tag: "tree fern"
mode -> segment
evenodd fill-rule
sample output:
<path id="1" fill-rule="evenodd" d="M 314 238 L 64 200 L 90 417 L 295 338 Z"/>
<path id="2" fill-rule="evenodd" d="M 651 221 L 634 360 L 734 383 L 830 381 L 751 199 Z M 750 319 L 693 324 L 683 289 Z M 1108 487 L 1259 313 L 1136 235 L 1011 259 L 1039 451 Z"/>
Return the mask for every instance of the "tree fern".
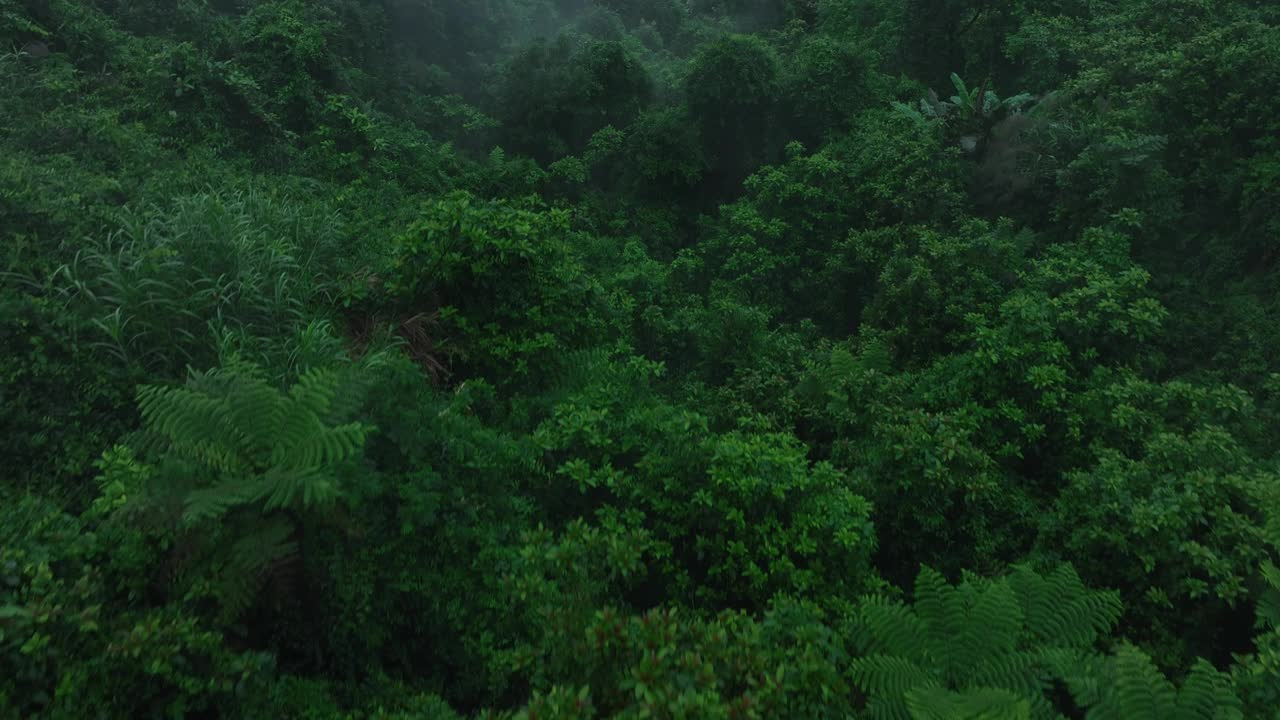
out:
<path id="1" fill-rule="evenodd" d="M 1147 655 L 1132 645 L 1122 644 L 1116 651 L 1108 667 L 1108 675 L 1104 680 L 1101 700 L 1088 711 L 1087 720 L 1227 720 L 1243 717 L 1238 700 L 1234 694 L 1228 677 L 1203 660 L 1197 662 L 1179 690 L 1158 669 Z"/>
<path id="2" fill-rule="evenodd" d="M 333 426 L 324 421 L 338 393 L 340 380 L 334 371 L 314 370 L 305 373 L 287 394 L 280 392 L 250 368 L 237 367 L 194 375 L 186 388 L 144 387 L 139 392 L 140 410 L 154 445 L 196 467 L 204 482 L 187 497 L 186 518 L 191 521 L 215 518 L 242 504 L 261 503 L 261 510 L 305 509 L 331 502 L 336 496 L 335 468 L 357 454 L 363 445 L 368 429 L 356 422 Z"/>
<path id="3" fill-rule="evenodd" d="M 185 387 L 148 386 L 138 391 L 146 448 L 158 457 L 156 472 L 159 488 L 154 491 L 177 499 L 183 531 L 206 546 L 207 592 L 214 596 L 228 615 L 235 616 L 249 607 L 269 572 L 298 553 L 296 518 L 332 504 L 340 496 L 337 470 L 360 453 L 369 429 L 356 422 L 341 423 L 342 412 L 334 412 L 348 390 L 341 375 L 329 370 L 309 369 L 286 393 L 271 385 L 255 367 L 235 362 L 226 368 L 192 374 Z"/>
<path id="4" fill-rule="evenodd" d="M 187 492 L 185 496 L 183 519 L 189 526 L 223 517 L 232 509 L 250 502 L 255 498 L 255 485 L 248 481 L 228 480 L 212 487 L 194 489 Z"/>
<path id="5" fill-rule="evenodd" d="M 915 605 L 909 606 L 878 597 L 867 598 L 860 604 L 856 624 L 858 638 L 866 655 L 853 663 L 852 678 L 869 697 L 868 711 L 876 718 L 970 717 L 1057 717 L 1045 693 L 1061 666 L 1086 659 L 1099 629 L 1110 629 L 1120 614 L 1119 602 L 1113 593 L 1087 591 L 1070 569 L 1060 569 L 1045 577 L 1021 566 L 1006 577 L 991 581 L 973 577 L 953 587 L 936 571 L 924 567 L 916 580 Z M 1052 635 L 1041 628 L 1083 627 Z"/>
<path id="6" fill-rule="evenodd" d="M 1060 567 L 1045 576 L 1021 565 L 1006 576 L 993 581 L 971 576 L 953 587 L 937 572 L 924 567 L 917 578 L 913 606 L 875 596 L 863 600 L 858 609 L 855 634 L 864 655 L 852 663 L 851 679 L 868 696 L 867 711 L 872 718 L 919 720 L 938 718 L 1062 718 L 1049 693 L 1058 680 L 1066 684 L 1077 707 L 1089 708 L 1088 720 L 1167 718 L 1174 720 L 1223 720 L 1240 717 L 1239 703 L 1226 676 L 1200 660 L 1178 691 L 1139 649 L 1123 644 L 1112 657 L 1103 657 L 1093 649 L 1114 627 L 1123 609 L 1115 593 L 1089 590 L 1070 567 Z"/>

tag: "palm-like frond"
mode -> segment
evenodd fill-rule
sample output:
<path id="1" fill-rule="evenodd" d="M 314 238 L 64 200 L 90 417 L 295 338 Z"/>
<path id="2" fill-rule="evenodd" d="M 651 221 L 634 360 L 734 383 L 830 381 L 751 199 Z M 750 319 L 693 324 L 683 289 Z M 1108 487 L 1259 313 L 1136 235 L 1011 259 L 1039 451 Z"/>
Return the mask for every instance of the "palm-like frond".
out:
<path id="1" fill-rule="evenodd" d="M 1102 684 L 1099 702 L 1090 709 L 1086 720 L 1157 720 L 1235 720 L 1243 717 L 1240 703 L 1233 691 L 1230 678 L 1203 660 L 1198 661 L 1179 689 L 1162 674 L 1148 656 L 1136 647 L 1125 643 L 1118 648 L 1110 662 Z"/>
<path id="2" fill-rule="evenodd" d="M 1115 594 L 1088 590 L 1069 567 L 1043 576 L 1026 567 L 1016 567 L 1008 576 L 993 580 L 971 577 L 953 587 L 939 572 L 923 567 L 917 578 L 914 604 L 907 605 L 881 597 L 866 598 L 859 606 L 855 624 L 857 640 L 865 656 L 854 661 L 851 675 L 855 684 L 869 695 L 868 710 L 873 717 L 914 718 L 1054 718 L 1059 717 L 1048 694 L 1054 678 L 1062 678 L 1101 699 L 1103 683 L 1069 674 L 1081 666 L 1095 668 L 1092 646 L 1100 633 L 1112 628 L 1121 610 Z"/>
<path id="3" fill-rule="evenodd" d="M 333 424 L 328 420 L 334 403 L 344 390 L 341 376 L 331 370 L 309 369 L 287 393 L 274 387 L 253 367 L 238 364 L 218 370 L 193 374 L 185 387 L 148 386 L 138 390 L 139 405 L 152 449 L 166 459 L 161 467 L 170 468 L 169 489 L 181 500 L 183 525 L 192 533 L 212 533 L 234 527 L 242 535 L 227 547 L 216 549 L 213 562 L 219 569 L 215 593 L 228 613 L 236 615 L 251 604 L 270 565 L 295 551 L 292 522 L 282 520 L 277 511 L 302 512 L 331 505 L 340 495 L 336 469 L 360 454 L 369 429 L 359 423 Z"/>

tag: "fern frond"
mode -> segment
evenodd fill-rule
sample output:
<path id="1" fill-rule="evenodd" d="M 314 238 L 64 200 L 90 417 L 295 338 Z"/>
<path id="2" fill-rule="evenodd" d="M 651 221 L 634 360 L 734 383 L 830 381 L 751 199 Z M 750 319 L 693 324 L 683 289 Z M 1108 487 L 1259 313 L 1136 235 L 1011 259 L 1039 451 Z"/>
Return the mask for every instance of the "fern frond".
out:
<path id="1" fill-rule="evenodd" d="M 272 443 L 284 418 L 286 407 L 278 391 L 262 378 L 250 377 L 238 382 L 227 398 L 231 420 L 239 430 L 244 441 L 243 450 L 252 455 L 255 461 L 263 462 L 273 448 Z"/>
<path id="2" fill-rule="evenodd" d="M 1123 610 L 1119 595 L 1113 592 L 1088 590 L 1071 565 L 1062 565 L 1044 577 L 1025 567 L 1016 567 L 1007 580 L 1016 591 L 1025 616 L 1026 625 L 1037 641 L 1051 646 L 1084 648 L 1090 646 L 1098 637 L 1106 634 L 1114 627 Z"/>
<path id="3" fill-rule="evenodd" d="M 272 451 L 267 463 L 275 465 L 283 463 L 296 446 L 300 445 L 313 435 L 323 431 L 324 426 L 315 413 L 297 404 L 289 403 L 284 414 L 276 428 L 272 437 Z"/>
<path id="4" fill-rule="evenodd" d="M 919 688 L 908 692 L 905 699 L 912 720 L 1031 720 L 1031 703 L 1012 692 L 996 689 L 979 689 L 958 693 L 939 688 Z"/>
<path id="5" fill-rule="evenodd" d="M 918 574 L 915 587 L 916 601 L 914 605 L 915 611 L 928 628 L 931 654 L 948 678 L 954 677 L 952 671 L 957 667 L 958 651 L 954 643 L 967 624 L 966 602 L 961 590 L 950 585 L 942 575 L 933 569 L 925 567 Z"/>
<path id="6" fill-rule="evenodd" d="M 992 583 L 978 593 L 967 613 L 962 631 L 951 642 L 953 666 L 951 670 L 953 677 L 961 677 L 970 673 L 988 659 L 1003 657 L 1013 652 L 1022 629 L 1023 619 L 1021 608 L 1014 592 L 1005 580 Z"/>
<path id="7" fill-rule="evenodd" d="M 1037 639 L 1045 639 L 1039 628 L 1045 618 L 1053 614 L 1056 599 L 1047 579 L 1027 566 L 1018 564 L 1012 568 L 1006 579 L 1014 590 L 1022 607 L 1024 618 L 1027 626 Z M 1054 573 L 1061 572 L 1061 567 Z"/>
<path id="8" fill-rule="evenodd" d="M 880 597 L 865 598 L 859 606 L 856 625 L 858 646 L 871 655 L 854 662 L 852 677 L 869 696 L 868 709 L 875 716 L 900 717 L 909 711 L 920 717 L 952 717 L 1009 716 L 1044 718 L 1058 717 L 1052 690 L 1054 681 L 1064 681 L 1082 707 L 1105 706 L 1104 699 L 1121 696 L 1114 681 L 1116 659 L 1103 660 L 1091 652 L 1097 635 L 1113 626 L 1121 609 L 1116 593 L 1090 591 L 1070 567 L 1065 566 L 1043 577 L 1027 567 L 1016 567 L 1009 575 L 992 581 L 966 572 L 960 585 L 951 586 L 940 573 L 925 566 L 918 575 L 913 606 L 905 606 Z M 992 707 L 932 706 L 925 700 L 963 697 L 922 692 L 928 688 L 973 692 L 975 697 L 1017 699 L 1015 703 L 1002 702 Z M 1131 675 L 1139 668 L 1132 656 L 1124 657 Z M 908 709 L 906 692 L 916 690 L 916 704 Z M 1140 681 L 1124 688 L 1146 687 Z"/>
<path id="9" fill-rule="evenodd" d="M 241 537 L 230 549 L 214 541 L 206 551 L 206 570 L 213 569 L 214 593 L 231 617 L 244 610 L 261 590 L 265 568 L 296 550 L 288 539 L 293 525 L 269 516 L 279 509 L 308 509 L 333 503 L 339 496 L 335 467 L 355 457 L 363 447 L 369 430 L 357 422 L 333 427 L 325 418 L 342 384 L 339 375 L 325 370 L 309 370 L 287 394 L 273 387 L 256 368 L 231 358 L 225 368 L 202 373 L 192 372 L 186 388 L 145 387 L 138 390 L 139 405 L 148 435 L 162 454 L 157 473 L 164 487 L 150 493 L 179 508 L 187 532 L 180 538 Z M 193 591 L 208 593 L 207 575 Z"/>
<path id="10" fill-rule="evenodd" d="M 923 567 L 917 576 L 915 583 L 915 612 L 928 627 L 930 632 L 936 635 L 949 635 L 960 627 L 959 618 L 954 611 L 956 604 L 956 589 L 950 585 L 942 575 L 931 568 Z"/>
<path id="11" fill-rule="evenodd" d="M 184 448 L 189 448 L 200 443 L 208 443 L 227 434 L 231 426 L 231 417 L 224 402 L 189 389 L 157 386 L 144 386 L 138 389 L 139 410 L 144 421 L 150 430 L 162 436 L 173 445 Z"/>
<path id="12" fill-rule="evenodd" d="M 1051 675 L 1050 664 L 1045 658 L 1043 653 L 1038 651 L 1006 652 L 983 658 L 972 667 L 967 679 L 970 687 L 997 687 L 1010 689 L 1024 694 L 1029 697 L 1042 693 L 1049 685 L 1047 678 Z"/>
<path id="13" fill-rule="evenodd" d="M 904 699 L 899 697 L 890 698 L 884 697 L 874 697 L 867 704 L 865 710 L 866 716 L 872 720 L 912 720 L 910 711 Z"/>
<path id="14" fill-rule="evenodd" d="M 138 390 L 139 408 L 148 430 L 168 448 L 205 467 L 218 473 L 231 473 L 243 471 L 245 466 L 240 450 L 246 442 L 245 435 L 237 425 L 230 406 L 224 397 L 213 396 L 192 387 L 178 388 L 155 386 L 144 386 Z"/>
<path id="15" fill-rule="evenodd" d="M 272 468 L 262 476 L 261 482 L 257 485 L 253 500 L 262 503 L 263 509 L 269 512 L 294 506 L 298 504 L 307 507 L 324 504 L 335 498 L 336 492 L 331 477 L 325 472 L 315 469 L 296 469 Z"/>
<path id="16" fill-rule="evenodd" d="M 889 653 L 905 656 L 919 661 L 927 658 L 929 638 L 928 628 L 912 609 L 898 602 L 879 595 L 865 600 L 859 610 L 862 649 L 868 654 Z"/>
<path id="17" fill-rule="evenodd" d="M 317 416 L 324 417 L 337 394 L 340 379 L 337 373 L 326 369 L 317 368 L 306 371 L 290 391 L 290 397 L 298 407 L 302 408 Z"/>
<path id="18" fill-rule="evenodd" d="M 1269 561 L 1263 561 L 1261 568 L 1261 576 L 1267 587 L 1259 596 L 1256 613 L 1259 622 L 1265 627 L 1280 629 L 1280 567 Z"/>
<path id="19" fill-rule="evenodd" d="M 1110 659 L 1096 653 L 1085 653 L 1072 649 L 1057 648 L 1045 651 L 1041 655 L 1051 674 L 1065 683 L 1069 692 L 1080 707 L 1092 707 L 1100 703 L 1107 690 L 1105 680 L 1111 676 Z"/>
<path id="20" fill-rule="evenodd" d="M 866 693 L 877 696 L 901 698 L 908 690 L 916 688 L 941 687 L 939 679 L 927 670 L 906 658 L 882 655 L 873 655 L 856 659 L 851 666 L 851 676 L 855 684 Z"/>
<path id="21" fill-rule="evenodd" d="M 322 428 L 317 432 L 300 436 L 296 444 L 278 446 L 272 457 L 273 464 L 290 469 L 302 470 L 339 464 L 354 456 L 362 447 L 366 437 L 366 429 L 358 423 L 354 423 L 334 428 Z"/>
<path id="22" fill-rule="evenodd" d="M 198 489 L 189 493 L 185 499 L 183 517 L 184 522 L 189 525 L 194 525 L 202 521 L 214 519 L 224 516 L 233 508 L 250 501 L 254 496 L 254 488 L 250 482 L 238 480 L 225 482 L 210 488 Z"/>
<path id="23" fill-rule="evenodd" d="M 1263 579 L 1270 589 L 1275 590 L 1280 590 L 1280 568 L 1270 561 L 1263 561 L 1261 568 L 1261 572 Z"/>
<path id="24" fill-rule="evenodd" d="M 1242 718 L 1240 699 L 1235 695 L 1230 677 L 1220 672 L 1205 660 L 1199 659 L 1179 690 L 1175 720 L 1226 720 L 1230 718 Z"/>
<path id="25" fill-rule="evenodd" d="M 1113 663 L 1113 685 L 1101 702 L 1089 711 L 1087 720 L 1167 720 L 1174 717 L 1177 707 L 1177 696 L 1173 685 L 1162 675 L 1148 656 L 1134 646 L 1126 643 L 1117 648 Z"/>
<path id="26" fill-rule="evenodd" d="M 1109 592 L 1095 592 L 1062 601 L 1055 613 L 1045 618 L 1043 624 L 1036 627 L 1044 634 L 1046 642 L 1054 642 L 1072 647 L 1084 648 L 1091 645 L 1114 625 L 1122 611 L 1122 605 L 1117 594 Z"/>

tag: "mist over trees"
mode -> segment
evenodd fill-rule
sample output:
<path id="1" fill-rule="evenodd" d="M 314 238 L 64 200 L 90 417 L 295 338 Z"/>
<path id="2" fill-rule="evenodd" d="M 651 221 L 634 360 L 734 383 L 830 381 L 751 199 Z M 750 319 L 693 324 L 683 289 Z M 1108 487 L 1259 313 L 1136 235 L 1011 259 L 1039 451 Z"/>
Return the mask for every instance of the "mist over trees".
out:
<path id="1" fill-rule="evenodd" d="M 940 719 L 1280 718 L 1280 39 L 1280 4 L 1235 0 L 0 0 L 0 704 L 7 718 L 867 718 Z"/>

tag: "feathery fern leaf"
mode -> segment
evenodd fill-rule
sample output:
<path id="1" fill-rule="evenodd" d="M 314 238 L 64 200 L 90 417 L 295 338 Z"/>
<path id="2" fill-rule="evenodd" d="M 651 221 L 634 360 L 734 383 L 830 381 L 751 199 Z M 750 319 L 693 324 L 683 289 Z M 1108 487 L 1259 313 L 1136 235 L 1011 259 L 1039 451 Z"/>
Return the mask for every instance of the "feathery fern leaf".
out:
<path id="1" fill-rule="evenodd" d="M 920 688 L 907 692 L 906 701 L 912 720 L 1031 720 L 1031 705 L 1027 700 L 1007 691 L 991 689 L 974 690 L 958 693 L 939 688 Z"/>
<path id="2" fill-rule="evenodd" d="M 928 656 L 929 628 L 910 608 L 899 602 L 880 596 L 875 596 L 865 600 L 859 609 L 860 617 L 859 627 L 863 630 L 862 644 L 865 651 L 872 654 L 889 652 L 916 660 L 925 660 Z"/>
<path id="3" fill-rule="evenodd" d="M 1007 578 L 1022 605 L 1027 627 L 1037 641 L 1060 646 L 1085 647 L 1111 630 L 1120 617 L 1122 606 L 1118 594 L 1110 591 L 1089 591 L 1071 565 L 1062 565 L 1044 577 L 1024 566 L 1015 567 Z"/>
<path id="4" fill-rule="evenodd" d="M 223 517 L 232 508 L 243 504 L 253 499 L 254 488 L 252 484 L 241 481 L 231 480 L 212 487 L 193 490 L 186 496 L 183 517 L 184 522 L 191 526 L 206 520 L 211 520 Z"/>
<path id="5" fill-rule="evenodd" d="M 905 658 L 879 655 L 874 655 L 857 659 L 852 663 L 851 674 L 855 683 L 868 694 L 887 696 L 901 696 L 911 689 L 922 687 L 940 687 L 941 683 L 930 671 Z"/>
<path id="6" fill-rule="evenodd" d="M 1235 695 L 1228 676 L 1218 671 L 1204 660 L 1198 661 L 1179 691 L 1155 666 L 1151 659 L 1138 648 L 1126 643 L 1118 647 L 1107 665 L 1096 703 L 1092 704 L 1086 716 L 1087 720 L 1238 720 L 1242 717 L 1240 701 Z"/>
<path id="7" fill-rule="evenodd" d="M 1097 707 L 1097 718 L 1104 718 L 1104 712 L 1113 712 L 1115 717 L 1130 720 L 1162 720 L 1173 717 L 1177 706 L 1177 697 L 1175 688 L 1159 671 L 1149 657 L 1132 645 L 1124 644 L 1116 650 L 1114 687 L 1110 697 Z"/>
<path id="8" fill-rule="evenodd" d="M 1257 618 L 1264 624 L 1273 628 L 1280 629 L 1280 567 L 1269 561 L 1262 563 L 1261 572 L 1262 578 L 1267 587 L 1266 591 L 1259 596 L 1257 611 Z"/>
<path id="9" fill-rule="evenodd" d="M 1219 672 L 1205 660 L 1200 659 L 1193 667 L 1191 672 L 1183 683 L 1178 695 L 1176 720 L 1224 720 L 1231 717 L 1237 718 L 1242 717 L 1239 703 L 1234 693 L 1229 676 Z"/>
<path id="10" fill-rule="evenodd" d="M 1050 698 L 1054 680 L 1063 679 L 1095 700 L 1105 695 L 1102 682 L 1073 675 L 1078 667 L 1099 668 L 1091 647 L 1100 631 L 1111 628 L 1119 614 L 1119 602 L 1114 593 L 1089 591 L 1070 568 L 1061 568 L 1044 577 L 1026 567 L 1015 568 L 1010 575 L 993 581 L 969 575 L 954 587 L 938 572 L 925 567 L 917 578 L 914 605 L 907 606 L 877 596 L 863 599 L 855 620 L 855 636 L 867 656 L 853 662 L 852 679 L 869 696 L 868 709 L 876 717 L 1002 717 L 1053 718 L 1060 717 Z"/>
<path id="11" fill-rule="evenodd" d="M 954 649 L 952 675 L 958 677 L 963 677 L 993 658 L 1006 658 L 1013 652 L 1023 625 L 1022 613 L 1016 597 L 1006 581 L 998 581 L 991 584 L 986 591 L 977 594 L 967 612 L 963 626 L 956 635 L 956 642 L 950 646 Z"/>
<path id="12" fill-rule="evenodd" d="M 929 628 L 934 640 L 953 637 L 963 625 L 963 612 L 955 590 L 940 573 L 930 568 L 922 568 L 916 579 L 914 609 L 921 619 Z M 945 654 L 947 650 L 945 642 L 935 643 Z"/>
<path id="13" fill-rule="evenodd" d="M 309 369 L 287 393 L 272 386 L 255 367 L 235 363 L 206 373 L 193 373 L 185 387 L 142 387 L 137 394 L 148 440 L 162 459 L 158 476 L 165 486 L 159 490 L 180 504 L 184 529 L 194 537 L 218 537 L 224 532 L 240 539 L 226 545 L 213 540 L 208 563 L 217 570 L 214 594 L 230 617 L 244 611 L 253 602 L 273 564 L 295 551 L 293 522 L 282 520 L 277 511 L 305 511 L 330 505 L 340 497 L 336 469 L 359 455 L 369 430 L 359 423 L 333 425 L 328 419 L 334 400 L 343 389 L 341 376 L 329 370 Z"/>

